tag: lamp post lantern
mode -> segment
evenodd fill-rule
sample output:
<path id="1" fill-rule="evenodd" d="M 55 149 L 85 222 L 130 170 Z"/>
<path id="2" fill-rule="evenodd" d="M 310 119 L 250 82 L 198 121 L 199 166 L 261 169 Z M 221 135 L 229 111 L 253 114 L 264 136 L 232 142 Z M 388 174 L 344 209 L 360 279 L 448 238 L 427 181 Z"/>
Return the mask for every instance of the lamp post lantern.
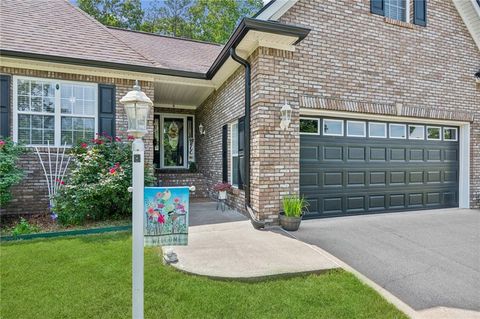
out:
<path id="1" fill-rule="evenodd" d="M 128 122 L 128 128 L 127 132 L 135 138 L 132 144 L 132 189 L 133 193 L 132 208 L 132 304 L 132 318 L 137 319 L 143 319 L 144 315 L 144 241 L 143 237 L 144 217 L 144 144 L 142 138 L 147 132 L 147 122 L 149 110 L 153 103 L 140 88 L 137 80 L 132 91 L 129 91 L 119 102 L 124 104 Z"/>

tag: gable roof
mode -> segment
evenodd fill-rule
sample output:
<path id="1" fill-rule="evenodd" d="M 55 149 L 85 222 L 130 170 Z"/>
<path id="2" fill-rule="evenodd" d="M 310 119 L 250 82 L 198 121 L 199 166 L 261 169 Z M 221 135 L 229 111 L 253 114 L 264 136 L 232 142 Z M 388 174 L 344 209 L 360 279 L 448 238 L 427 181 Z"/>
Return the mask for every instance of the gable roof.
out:
<path id="1" fill-rule="evenodd" d="M 143 66 L 154 66 L 153 62 L 112 35 L 107 28 L 67 1 L 61 0 L 37 1 L 39 0 L 1 0 L 0 5 L 0 48 L 4 50 L 56 56 L 131 64 Z"/>
<path id="2" fill-rule="evenodd" d="M 156 67 L 179 70 L 206 73 L 211 65 L 222 49 L 222 45 L 192 40 L 158 35 L 150 33 L 127 30 L 109 27 L 110 32 L 115 36 L 131 46 L 138 49 L 154 63 Z"/>
<path id="3" fill-rule="evenodd" d="M 480 49 L 480 0 L 453 0 L 453 1 L 465 24 L 467 28 L 471 34 L 478 48 Z"/>
<path id="4" fill-rule="evenodd" d="M 30 0 L 0 0 L 0 55 L 9 57 L 104 68 L 207 80 L 212 79 L 229 58 L 230 47 L 236 47 L 252 30 L 249 43 L 259 45 L 258 32 L 270 35 L 278 41 L 293 45 L 304 39 L 310 30 L 306 28 L 274 22 L 248 18 L 244 18 L 237 27 L 225 46 L 197 41 L 106 27 L 73 5 L 67 0 L 50 0 L 46 1 Z"/>

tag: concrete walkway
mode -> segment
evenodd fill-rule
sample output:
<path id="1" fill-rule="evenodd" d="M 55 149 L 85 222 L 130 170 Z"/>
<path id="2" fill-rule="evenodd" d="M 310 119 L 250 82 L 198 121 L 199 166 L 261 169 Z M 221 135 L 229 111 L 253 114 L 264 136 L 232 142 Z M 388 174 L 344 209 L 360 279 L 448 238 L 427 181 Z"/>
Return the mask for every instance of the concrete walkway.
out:
<path id="1" fill-rule="evenodd" d="M 179 261 L 171 265 L 186 272 L 212 277 L 225 278 L 237 278 L 252 279 L 270 276 L 310 272 L 318 272 L 340 267 L 327 257 L 313 250 L 300 241 L 269 231 L 262 231 L 254 230 L 249 220 L 190 227 L 189 246 L 178 246 L 173 248 L 178 257 Z"/>
<path id="2" fill-rule="evenodd" d="M 320 272 L 340 267 L 327 256 L 314 250 L 300 241 L 276 232 L 266 230 L 260 231 L 254 230 L 249 220 L 237 212 L 231 210 L 223 212 L 215 210 L 215 203 L 209 202 L 205 203 L 192 203 L 190 221 L 194 226 L 189 227 L 189 245 L 171 247 L 178 256 L 178 262 L 171 265 L 186 272 L 218 278 L 254 279 L 271 276 L 313 272 Z M 206 224 L 206 220 L 211 222 Z"/>

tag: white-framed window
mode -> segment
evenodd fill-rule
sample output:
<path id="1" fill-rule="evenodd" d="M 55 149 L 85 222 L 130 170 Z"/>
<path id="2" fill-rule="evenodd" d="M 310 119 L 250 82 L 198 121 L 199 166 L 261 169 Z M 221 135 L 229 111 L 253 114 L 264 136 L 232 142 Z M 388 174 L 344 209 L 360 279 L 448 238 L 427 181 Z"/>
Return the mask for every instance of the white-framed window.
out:
<path id="1" fill-rule="evenodd" d="M 424 140 L 425 136 L 425 127 L 422 125 L 409 125 L 408 128 L 408 135 L 409 139 Z"/>
<path id="2" fill-rule="evenodd" d="M 347 121 L 347 136 L 352 137 L 366 137 L 366 122 L 360 121 Z"/>
<path id="3" fill-rule="evenodd" d="M 408 22 L 408 11 L 409 13 L 408 6 L 408 0 L 384 0 L 384 13 L 385 17 L 389 17 L 389 18 L 401 21 Z"/>
<path id="4" fill-rule="evenodd" d="M 311 118 L 301 117 L 300 120 L 300 134 L 311 135 L 319 135 L 320 133 L 320 119 L 316 118 Z"/>
<path id="5" fill-rule="evenodd" d="M 404 124 L 389 124 L 389 132 L 390 138 L 395 139 L 406 139 L 406 125 Z"/>
<path id="6" fill-rule="evenodd" d="M 30 145 L 48 145 L 55 146 L 72 145 L 81 140 L 86 140 L 94 138 L 97 128 L 98 115 L 97 88 L 96 84 L 27 77 L 15 77 L 13 83 L 13 135 L 14 141 Z"/>
<path id="7" fill-rule="evenodd" d="M 436 140 L 438 141 L 442 139 L 441 127 L 431 126 L 427 126 L 426 131 L 427 129 L 427 140 Z"/>
<path id="8" fill-rule="evenodd" d="M 386 123 L 374 122 L 369 122 L 369 137 L 374 138 L 386 138 L 387 136 L 387 125 Z"/>
<path id="9" fill-rule="evenodd" d="M 323 119 L 323 129 L 322 131 L 324 136 L 343 136 L 344 134 L 343 120 L 329 119 Z"/>
<path id="10" fill-rule="evenodd" d="M 230 124 L 230 178 L 232 186 L 238 187 L 239 179 L 239 155 L 238 148 L 239 144 L 238 125 L 238 121 L 234 121 L 236 122 Z"/>
<path id="11" fill-rule="evenodd" d="M 443 140 L 446 141 L 457 141 L 458 139 L 458 129 L 453 127 L 444 127 L 443 130 Z"/>

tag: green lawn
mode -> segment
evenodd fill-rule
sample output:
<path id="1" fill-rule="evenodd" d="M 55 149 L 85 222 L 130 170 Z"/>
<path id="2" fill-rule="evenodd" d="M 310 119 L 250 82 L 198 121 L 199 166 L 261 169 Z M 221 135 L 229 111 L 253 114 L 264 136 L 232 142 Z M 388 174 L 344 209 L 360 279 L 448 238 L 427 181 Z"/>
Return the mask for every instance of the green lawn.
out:
<path id="1" fill-rule="evenodd" d="M 4 243 L 1 247 L 1 291 L 0 317 L 4 319 L 37 318 L 131 318 L 131 237 L 126 233 L 115 234 L 84 236 L 71 238 L 28 241 L 16 243 Z M 343 271 L 332 271 L 325 274 L 263 281 L 253 283 L 211 280 L 206 278 L 188 275 L 162 265 L 157 249 L 147 249 L 145 256 L 145 318 L 363 318 L 407 318 L 368 287 L 359 282 L 353 275 Z"/>

